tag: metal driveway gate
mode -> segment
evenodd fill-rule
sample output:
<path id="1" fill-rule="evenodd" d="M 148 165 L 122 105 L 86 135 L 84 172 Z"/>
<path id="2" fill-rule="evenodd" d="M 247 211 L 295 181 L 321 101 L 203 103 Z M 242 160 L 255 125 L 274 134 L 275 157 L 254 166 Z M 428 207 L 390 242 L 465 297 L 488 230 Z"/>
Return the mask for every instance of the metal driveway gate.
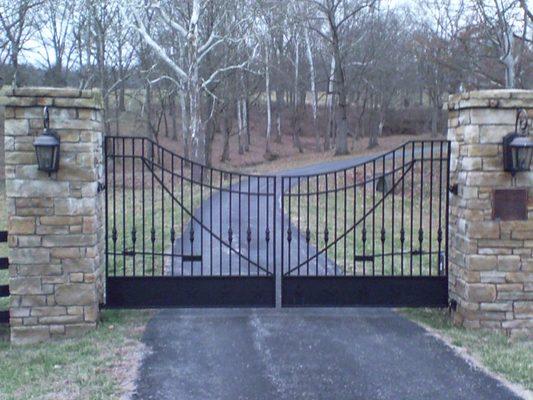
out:
<path id="1" fill-rule="evenodd" d="M 110 307 L 220 306 L 275 306 L 275 264 L 273 260 L 276 245 L 274 209 L 275 205 L 276 178 L 271 176 L 252 176 L 209 168 L 180 157 L 147 138 L 139 137 L 107 137 L 105 145 L 106 191 L 105 205 L 106 223 L 106 304 Z"/>
<path id="2" fill-rule="evenodd" d="M 394 306 L 447 306 L 449 141 L 415 141 L 350 168 L 320 174 L 282 177 L 247 175 L 203 166 L 181 157 L 144 137 L 109 137 L 105 140 L 105 179 L 106 305 L 111 307 L 222 306 L 244 306 L 273 307 L 276 299 L 276 269 L 281 279 L 281 301 L 283 306 L 338 306 L 361 305 Z"/>
<path id="3" fill-rule="evenodd" d="M 282 229 L 284 237 L 282 241 L 282 301 L 284 306 L 446 306 L 448 302 L 448 200 L 450 143 L 446 141 L 413 141 L 387 153 L 352 167 L 317 175 L 289 176 L 282 178 Z"/>

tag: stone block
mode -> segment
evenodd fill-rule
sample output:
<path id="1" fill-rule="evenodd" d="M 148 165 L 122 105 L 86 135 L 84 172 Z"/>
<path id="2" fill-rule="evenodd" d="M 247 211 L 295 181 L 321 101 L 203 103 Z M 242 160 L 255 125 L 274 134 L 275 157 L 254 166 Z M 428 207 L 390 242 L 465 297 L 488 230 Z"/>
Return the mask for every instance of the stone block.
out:
<path id="1" fill-rule="evenodd" d="M 83 316 L 79 315 L 58 315 L 60 316 L 55 316 L 39 317 L 38 320 L 40 324 L 63 324 L 65 325 L 78 323 L 83 321 Z"/>
<path id="2" fill-rule="evenodd" d="M 79 199 L 69 198 L 58 198 L 55 202 L 55 210 L 57 216 L 91 216 L 95 214 L 96 206 L 96 198 L 83 198 Z"/>
<path id="3" fill-rule="evenodd" d="M 483 283 L 503 283 L 507 282 L 506 278 L 506 274 L 505 272 L 493 271 L 482 271 L 480 274 L 480 282 Z"/>
<path id="4" fill-rule="evenodd" d="M 4 122 L 4 128 L 5 136 L 25 136 L 29 134 L 29 122 L 26 120 L 6 119 Z"/>
<path id="5" fill-rule="evenodd" d="M 494 255 L 482 255 L 474 254 L 469 256 L 468 257 L 468 267 L 473 270 L 478 271 L 487 271 L 495 269 L 497 265 L 498 258 Z"/>
<path id="6" fill-rule="evenodd" d="M 481 303 L 480 306 L 480 310 L 483 311 L 498 311 L 502 312 L 511 311 L 513 310 L 513 306 L 512 302 L 506 302 L 500 303 L 496 302 L 494 303 L 490 302 L 492 303 Z"/>
<path id="7" fill-rule="evenodd" d="M 76 305 L 88 305 L 95 304 L 97 300 L 96 297 L 96 292 L 94 286 L 90 284 L 66 284 L 64 285 L 58 286 L 55 292 L 55 299 L 58 305 L 64 305 L 69 306 Z"/>
<path id="8" fill-rule="evenodd" d="M 42 295 L 27 295 L 20 297 L 21 301 L 20 302 L 20 306 L 25 307 L 45 306 L 47 304 L 46 300 L 46 296 Z"/>
<path id="9" fill-rule="evenodd" d="M 86 323 L 76 324 L 71 324 L 65 325 L 65 334 L 67 337 L 80 336 L 85 334 L 95 329 L 96 327 L 96 323 L 84 322 Z"/>
<path id="10" fill-rule="evenodd" d="M 26 180 L 13 179 L 11 180 L 6 180 L 6 193 L 11 197 L 26 197 L 49 198 L 65 197 L 68 195 L 69 187 L 69 182 L 61 182 L 46 180 L 34 180 L 30 181 Z"/>
<path id="11" fill-rule="evenodd" d="M 50 250 L 43 248 L 12 248 L 10 251 L 10 263 L 15 264 L 39 264 L 46 263 L 50 261 Z"/>
<path id="12" fill-rule="evenodd" d="M 9 216 L 8 230 L 10 235 L 30 235 L 35 233 L 35 217 L 29 217 Z"/>
<path id="13" fill-rule="evenodd" d="M 512 283 L 516 283 L 533 282 L 533 273 L 525 272 L 507 272 L 506 274 L 505 272 L 506 282 Z"/>
<path id="14" fill-rule="evenodd" d="M 499 222 L 495 221 L 473 221 L 468 224 L 467 234 L 472 238 L 477 239 L 498 239 L 500 236 L 500 226 Z"/>
<path id="15" fill-rule="evenodd" d="M 470 144 L 467 148 L 467 153 L 469 157 L 482 157 L 485 161 L 487 158 L 491 159 L 501 154 L 501 144 L 487 145 L 489 144 Z"/>
<path id="16" fill-rule="evenodd" d="M 479 109 L 474 109 L 470 110 L 470 123 L 474 125 L 484 125 L 495 126 L 502 125 L 507 126 L 508 129 L 514 127 L 516 116 L 516 109 L 500 109 L 494 110 L 487 108 L 481 108 Z"/>
<path id="17" fill-rule="evenodd" d="M 96 235 L 92 234 L 71 234 L 69 235 L 49 235 L 43 236 L 42 241 L 43 247 L 49 247 L 53 248 L 64 247 L 83 247 L 96 245 L 97 240 Z"/>
<path id="18" fill-rule="evenodd" d="M 58 264 L 52 264 L 46 263 L 48 264 L 36 265 L 17 265 L 17 274 L 20 276 L 54 276 L 62 274 L 62 266 Z"/>
<path id="19" fill-rule="evenodd" d="M 5 154 L 5 158 L 4 160 L 6 165 L 36 164 L 36 159 L 35 152 L 27 151 L 10 151 Z"/>
<path id="20" fill-rule="evenodd" d="M 69 275 L 71 284 L 72 283 L 80 283 L 84 281 L 84 274 L 82 273 L 70 273 Z"/>
<path id="21" fill-rule="evenodd" d="M 51 251 L 51 257 L 55 258 L 64 259 L 77 259 L 81 257 L 82 255 L 80 248 L 76 247 L 58 247 L 56 248 L 52 248 Z"/>
<path id="22" fill-rule="evenodd" d="M 50 331 L 51 335 L 55 336 L 60 335 L 64 335 L 65 331 L 65 325 L 50 325 Z"/>
<path id="23" fill-rule="evenodd" d="M 20 345 L 35 344 L 41 342 L 46 341 L 50 339 L 50 331 L 48 327 L 44 326 L 20 326 L 16 327 L 11 327 L 11 342 L 16 345 Z"/>
<path id="24" fill-rule="evenodd" d="M 491 284 L 469 284 L 466 289 L 468 299 L 475 302 L 490 302 L 496 300 L 496 289 L 495 285 Z"/>
<path id="25" fill-rule="evenodd" d="M 66 315 L 67 313 L 66 307 L 62 306 L 49 306 L 45 307 L 33 307 L 31 310 L 31 315 L 34 316 L 40 317 L 47 316 L 55 316 Z"/>

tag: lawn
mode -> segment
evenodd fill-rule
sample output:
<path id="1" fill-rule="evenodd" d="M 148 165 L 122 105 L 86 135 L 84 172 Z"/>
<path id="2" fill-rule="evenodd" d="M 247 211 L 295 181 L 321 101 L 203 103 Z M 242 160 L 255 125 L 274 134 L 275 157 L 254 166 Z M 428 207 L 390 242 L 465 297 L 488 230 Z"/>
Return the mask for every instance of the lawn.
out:
<path id="1" fill-rule="evenodd" d="M 119 399 L 125 393 L 132 390 L 137 367 L 142 355 L 146 350 L 140 342 L 145 325 L 152 312 L 142 310 L 128 311 L 104 310 L 101 322 L 96 330 L 82 337 L 50 342 L 42 344 L 16 347 L 10 345 L 9 340 L 0 340 L 0 398 L 4 400 L 59 399 Z"/>
<path id="2" fill-rule="evenodd" d="M 450 341 L 452 345 L 464 348 L 467 352 L 478 360 L 491 371 L 502 375 L 509 381 L 520 384 L 529 390 L 533 390 L 533 340 L 522 340 L 512 341 L 503 334 L 488 331 L 470 330 L 454 326 L 451 321 L 447 310 L 441 309 L 401 309 L 401 313 L 409 318 L 437 331 Z"/>

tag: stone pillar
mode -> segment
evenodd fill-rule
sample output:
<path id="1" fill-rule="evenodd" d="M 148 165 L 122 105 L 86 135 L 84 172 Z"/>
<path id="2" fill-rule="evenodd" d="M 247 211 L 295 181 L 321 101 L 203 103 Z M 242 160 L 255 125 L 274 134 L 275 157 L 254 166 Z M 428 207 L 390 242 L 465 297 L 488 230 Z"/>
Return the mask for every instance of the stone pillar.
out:
<path id="1" fill-rule="evenodd" d="M 99 317 L 99 303 L 102 297 L 101 263 L 103 259 L 103 238 L 102 201 L 98 183 L 102 177 L 102 114 L 97 92 L 71 89 L 20 88 L 15 90 L 4 90 L 1 94 L 0 103 L 5 106 L 5 162 L 9 244 L 11 305 L 10 310 L 11 340 L 16 344 L 36 342 L 55 337 L 70 336 L 95 328 Z M 61 142 L 60 165 L 57 173 L 48 174 L 38 171 L 33 141 L 43 130 L 43 106 L 49 106 L 50 128 L 58 132 Z"/>
<path id="2" fill-rule="evenodd" d="M 449 116 L 448 139 L 452 142 L 451 175 L 451 184 L 457 184 L 458 194 L 450 196 L 450 261 L 449 265 L 450 297 L 458 303 L 454 318 L 455 322 L 469 328 L 485 328 L 501 330 L 513 336 L 531 336 L 533 331 L 533 172 L 518 172 L 515 176 L 503 170 L 502 149 L 502 139 L 508 133 L 514 131 L 517 108 L 524 108 L 529 112 L 530 123 L 533 116 L 533 91 L 505 90 L 473 92 L 450 96 L 448 104 Z M 502 205 L 505 212 L 522 208 L 522 216 L 503 216 L 496 211 Z M 524 189 L 521 193 L 511 189 Z"/>

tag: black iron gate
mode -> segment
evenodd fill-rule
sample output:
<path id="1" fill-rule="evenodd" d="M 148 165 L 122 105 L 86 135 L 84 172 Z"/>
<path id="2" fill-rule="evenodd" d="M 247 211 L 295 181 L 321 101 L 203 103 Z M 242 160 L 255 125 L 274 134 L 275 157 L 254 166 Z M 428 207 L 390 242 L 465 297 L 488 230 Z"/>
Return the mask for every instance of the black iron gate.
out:
<path id="1" fill-rule="evenodd" d="M 274 209 L 277 178 L 270 176 L 252 176 L 209 168 L 180 157 L 147 138 L 137 137 L 107 137 L 105 146 L 106 172 L 106 246 L 107 306 L 114 307 L 212 306 L 273 306 L 275 301 L 275 264 L 273 260 L 276 245 Z"/>
<path id="2" fill-rule="evenodd" d="M 110 137 L 105 141 L 106 287 L 106 304 L 111 307 L 218 306 L 274 306 L 276 299 L 276 270 L 281 281 L 281 305 L 286 306 L 336 306 L 359 305 L 411 306 L 443 306 L 447 304 L 449 141 L 416 141 L 352 167 L 321 174 L 283 177 L 247 175 L 203 166 L 181 157 L 144 137 Z"/>
<path id="3" fill-rule="evenodd" d="M 282 177 L 282 229 L 284 237 L 282 241 L 282 302 L 284 306 L 446 306 L 448 301 L 447 261 L 448 257 L 448 231 L 449 141 L 413 141 L 385 154 L 348 168 L 320 174 Z"/>

